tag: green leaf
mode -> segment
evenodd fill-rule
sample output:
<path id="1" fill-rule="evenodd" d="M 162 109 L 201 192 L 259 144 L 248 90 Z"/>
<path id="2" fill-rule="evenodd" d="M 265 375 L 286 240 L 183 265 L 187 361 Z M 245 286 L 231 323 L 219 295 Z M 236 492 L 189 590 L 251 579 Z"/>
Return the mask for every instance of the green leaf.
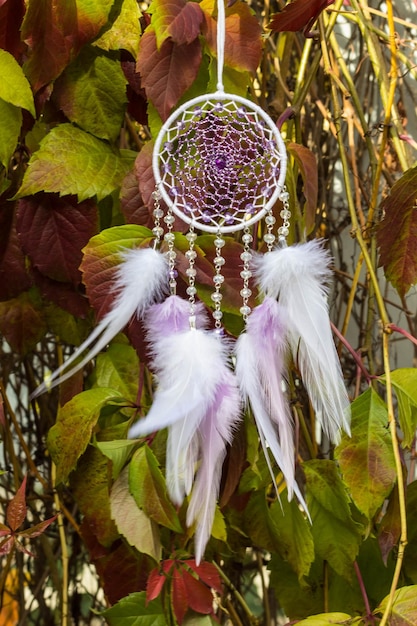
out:
<path id="1" fill-rule="evenodd" d="M 158 527 L 156 523 L 147 516 L 145 512 L 138 507 L 135 500 L 129 490 L 129 472 L 127 467 L 119 475 L 114 484 L 111 491 L 110 502 L 112 517 L 116 523 L 118 530 L 125 538 L 129 544 L 133 546 L 142 553 L 149 555 L 155 560 L 159 561 L 161 557 L 161 547 Z"/>
<path id="2" fill-rule="evenodd" d="M 116 50 L 123 49 L 129 51 L 136 60 L 138 52 L 141 33 L 140 23 L 140 19 L 142 15 L 136 0 L 123 0 L 120 11 L 110 28 L 103 33 L 100 37 L 93 42 L 93 45 L 105 50 Z"/>
<path id="3" fill-rule="evenodd" d="M 256 544 L 272 552 L 277 552 L 283 560 L 288 561 L 300 580 L 309 573 L 310 567 L 314 559 L 314 546 L 309 524 L 301 512 L 295 499 L 288 503 L 286 492 L 282 495 L 281 502 L 276 501 L 268 508 L 265 493 L 259 492 L 253 494 L 245 512 L 245 530 Z"/>
<path id="4" fill-rule="evenodd" d="M 220 508 L 216 506 L 215 512 L 211 534 L 215 539 L 225 542 L 227 541 L 227 530 L 225 520 Z"/>
<path id="5" fill-rule="evenodd" d="M 271 574 L 270 583 L 275 592 L 279 602 L 289 619 L 300 619 L 312 613 L 317 613 L 323 609 L 323 565 L 322 561 L 313 563 L 308 578 L 300 581 L 289 563 L 276 554 L 272 554 L 271 561 L 267 564 Z"/>
<path id="6" fill-rule="evenodd" d="M 142 226 L 129 224 L 106 229 L 92 238 L 84 249 L 84 256 L 80 268 L 83 274 L 83 282 L 85 282 L 88 298 L 100 319 L 107 311 L 114 298 L 114 294 L 109 289 L 113 275 L 114 268 L 121 263 L 120 251 L 148 244 L 153 238 L 152 231 Z"/>
<path id="7" fill-rule="evenodd" d="M 36 117 L 33 95 L 30 85 L 22 69 L 14 57 L 9 52 L 0 49 L 0 98 L 9 104 L 26 109 L 31 113 L 33 117 Z"/>
<path id="8" fill-rule="evenodd" d="M 99 449 L 102 454 L 112 461 L 112 475 L 114 479 L 118 476 L 129 458 L 132 450 L 137 445 L 136 441 L 121 439 L 122 440 L 102 441 L 96 441 L 94 445 Z"/>
<path id="9" fill-rule="evenodd" d="M 342 440 L 335 452 L 335 456 L 339 463 L 344 480 L 355 504 L 362 513 L 371 519 L 382 505 L 394 486 L 396 479 L 395 459 L 390 434 L 387 428 L 388 416 L 386 405 L 374 389 L 370 388 L 353 402 L 352 406 L 351 437 L 343 436 Z"/>
<path id="10" fill-rule="evenodd" d="M 75 127 L 70 124 L 62 124 L 53 128 L 41 142 L 39 150 L 32 155 L 21 186 L 16 197 L 34 194 L 40 191 L 50 192 L 56 192 L 61 195 L 76 194 L 79 201 L 95 196 L 100 200 L 112 193 L 116 188 L 120 187 L 124 177 L 132 166 L 136 154 L 127 150 L 118 151 L 106 143 Z"/>
<path id="11" fill-rule="evenodd" d="M 89 444 L 93 430 L 99 417 L 101 408 L 107 404 L 113 398 L 120 395 L 115 389 L 101 388 L 84 391 L 74 397 L 59 410 L 56 424 L 50 429 L 47 439 L 47 446 L 57 467 L 57 475 L 56 480 L 58 484 L 65 481 L 70 473 L 75 467 L 78 460 Z"/>
<path id="12" fill-rule="evenodd" d="M 16 148 L 22 122 L 22 114 L 20 108 L 17 107 L 7 102 L 0 98 L 0 163 L 8 170 L 10 160 Z"/>
<path id="13" fill-rule="evenodd" d="M 410 448 L 414 440 L 417 423 L 417 368 L 401 368 L 391 372 L 391 379 L 398 401 L 398 419 L 403 434 L 402 447 Z M 382 382 L 385 382 L 385 378 L 381 377 Z"/>
<path id="14" fill-rule="evenodd" d="M 146 601 L 146 592 L 143 591 L 138 593 L 133 593 L 121 600 L 112 607 L 104 611 L 101 615 L 109 626 L 168 626 L 165 618 L 160 600 L 156 599 L 148 603 Z"/>
<path id="15" fill-rule="evenodd" d="M 297 622 L 298 626 L 328 626 L 332 624 L 337 624 L 346 625 L 352 618 L 348 614 L 344 613 L 336 612 L 331 613 L 325 613 L 309 616 L 307 619 Z"/>
<path id="16" fill-rule="evenodd" d="M 129 465 L 129 487 L 138 507 L 144 511 L 147 516 L 159 524 L 178 532 L 183 532 L 175 509 L 167 496 L 165 480 L 159 468 L 157 460 L 152 451 L 146 444 L 135 452 Z"/>
<path id="17" fill-rule="evenodd" d="M 348 496 L 337 469 L 336 462 L 328 460 L 312 460 L 303 464 L 307 483 L 307 502 L 312 519 L 312 532 L 316 554 L 328 562 L 337 573 L 349 580 L 353 573 L 353 563 L 357 555 L 362 538 L 362 527 L 353 520 L 351 515 Z"/>
<path id="18" fill-rule="evenodd" d="M 98 449 L 90 445 L 79 459 L 76 468 L 70 475 L 69 482 L 71 492 L 87 527 L 94 529 L 94 539 L 103 546 L 110 548 L 116 540 L 120 540 L 120 534 L 111 515 L 110 504 L 109 465 L 108 459 L 102 455 Z"/>
<path id="19" fill-rule="evenodd" d="M 390 613 L 389 624 L 391 626 L 414 626 L 417 622 L 417 585 L 398 588 L 394 595 L 394 602 Z M 387 605 L 389 597 L 387 596 L 381 603 L 377 609 L 377 612 L 382 613 Z"/>
<path id="20" fill-rule="evenodd" d="M 139 361 L 135 350 L 129 344 L 116 343 L 112 343 L 108 348 L 106 352 L 98 355 L 94 375 L 94 387 L 107 387 L 117 390 L 120 395 L 128 401 L 135 403 L 137 399 L 139 378 Z"/>
<path id="21" fill-rule="evenodd" d="M 71 122 L 75 123 L 83 129 L 102 139 L 115 141 L 119 135 L 124 115 L 127 100 L 126 93 L 126 80 L 119 61 L 106 55 L 96 48 L 86 46 L 55 83 L 54 94 L 60 108 Z"/>

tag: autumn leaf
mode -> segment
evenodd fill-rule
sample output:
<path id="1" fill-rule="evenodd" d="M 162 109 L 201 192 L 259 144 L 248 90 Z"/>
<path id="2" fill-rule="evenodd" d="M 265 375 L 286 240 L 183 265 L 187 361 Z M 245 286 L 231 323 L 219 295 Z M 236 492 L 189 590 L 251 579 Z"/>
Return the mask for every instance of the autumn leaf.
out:
<path id="1" fill-rule="evenodd" d="M 331 4 L 335 1 L 333 0 L 294 0 L 286 5 L 282 11 L 272 16 L 272 20 L 268 26 L 271 30 L 278 32 L 284 32 L 289 31 L 294 32 L 299 31 L 308 32 L 313 24 L 317 19 L 320 13 Z"/>
<path id="2" fill-rule="evenodd" d="M 52 522 L 56 520 L 56 515 L 33 526 L 21 531 L 18 530 L 24 522 L 27 516 L 26 489 L 27 476 L 25 476 L 20 486 L 15 495 L 10 501 L 7 506 L 6 513 L 6 519 L 7 525 L 0 523 L 0 555 L 4 555 L 10 553 L 14 548 L 30 556 L 34 556 L 21 542 L 21 538 L 30 539 L 35 538 L 44 532 Z"/>
<path id="3" fill-rule="evenodd" d="M 178 101 L 191 86 L 197 76 L 202 57 L 201 43 L 197 38 L 189 44 L 178 45 L 170 39 L 166 39 L 158 51 L 155 31 L 151 28 L 146 31 L 141 40 L 140 48 L 137 66 L 142 78 L 142 83 L 148 97 L 154 104 L 161 118 L 165 121 Z"/>
<path id="4" fill-rule="evenodd" d="M 70 282 L 76 285 L 81 281 L 81 273 L 79 269 L 82 258 L 82 249 L 96 232 L 98 224 L 98 215 L 96 203 L 91 200 L 78 203 L 75 197 L 68 196 L 61 198 L 56 194 L 39 194 L 21 200 L 18 206 L 17 229 L 23 251 L 29 256 L 33 265 L 43 274 L 55 281 Z"/>
<path id="5" fill-rule="evenodd" d="M 384 213 L 384 217 L 378 229 L 377 238 L 380 254 L 379 264 L 383 266 L 387 280 L 391 282 L 401 296 L 405 296 L 411 286 L 415 284 L 417 279 L 417 167 L 412 167 L 393 185 L 390 193 L 383 201 L 380 208 Z"/>
<path id="6" fill-rule="evenodd" d="M 255 72 L 260 62 L 262 50 L 261 30 L 258 22 L 248 6 L 241 2 L 226 10 L 225 28 L 226 26 L 224 57 L 227 66 L 241 72 L 246 71 Z M 212 17 L 217 5 L 211 0 L 203 0 L 200 5 L 204 12 L 203 34 L 210 52 L 217 57 L 217 21 Z"/>
<path id="7" fill-rule="evenodd" d="M 176 44 L 188 44 L 195 40 L 200 33 L 200 28 L 203 18 L 203 14 L 199 5 L 195 2 L 187 2 L 184 0 L 154 0 L 149 10 L 152 15 L 152 25 L 155 30 L 158 50 L 167 38 L 171 38 Z"/>

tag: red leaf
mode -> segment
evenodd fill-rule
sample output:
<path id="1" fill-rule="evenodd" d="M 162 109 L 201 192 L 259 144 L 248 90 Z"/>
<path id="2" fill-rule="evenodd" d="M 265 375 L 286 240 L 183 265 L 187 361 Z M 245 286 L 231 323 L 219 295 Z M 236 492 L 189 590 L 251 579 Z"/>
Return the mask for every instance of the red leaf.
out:
<path id="1" fill-rule="evenodd" d="M 207 585 L 219 593 L 222 593 L 222 585 L 219 573 L 214 565 L 210 563 L 204 561 L 197 565 L 195 559 L 191 559 L 186 561 L 186 563 L 199 577 Z"/>
<path id="2" fill-rule="evenodd" d="M 27 511 L 25 491 L 26 491 L 26 485 L 27 477 L 25 476 L 17 492 L 7 506 L 6 517 L 7 522 L 12 531 L 16 531 L 23 523 L 26 517 Z"/>
<path id="3" fill-rule="evenodd" d="M 4 537 L 10 535 L 11 531 L 11 529 L 7 526 L 4 524 L 0 523 L 0 537 Z"/>
<path id="4" fill-rule="evenodd" d="M 380 263 L 384 268 L 386 277 L 398 291 L 401 296 L 405 295 L 411 286 L 417 282 L 417 212 L 416 208 L 417 196 L 417 167 L 409 169 L 393 186 L 389 195 L 381 204 L 381 209 L 385 214 L 384 218 L 379 227 L 377 234 L 377 242 L 380 249 Z"/>
<path id="5" fill-rule="evenodd" d="M 267 27 L 277 32 L 283 32 L 288 31 L 295 32 L 309 29 L 316 20 L 321 12 L 328 6 L 334 2 L 334 0 L 294 0 L 286 5 L 282 11 L 272 16 L 272 20 Z"/>
<path id="6" fill-rule="evenodd" d="M 182 573 L 183 579 L 190 608 L 191 608 L 198 613 L 205 614 L 210 614 L 213 610 L 213 596 L 210 590 L 206 585 L 195 578 L 187 571 L 183 569 Z"/>
<path id="7" fill-rule="evenodd" d="M 200 29 L 203 19 L 203 13 L 200 6 L 195 2 L 188 2 L 174 18 L 171 22 L 168 30 L 170 35 L 175 43 L 180 44 L 189 44 L 195 40 L 200 34 Z"/>
<path id="8" fill-rule="evenodd" d="M 15 537 L 15 546 L 19 552 L 23 553 L 34 558 L 36 557 L 36 555 L 25 547 L 18 539 L 19 538 Z"/>
<path id="9" fill-rule="evenodd" d="M 139 184 L 135 170 L 131 170 L 125 177 L 122 183 L 120 195 L 121 209 L 127 223 L 142 225 L 152 229 L 154 225 L 153 218 L 144 202 L 141 194 L 139 190 Z"/>
<path id="10" fill-rule="evenodd" d="M 100 544 L 95 533 L 94 522 L 85 516 L 81 525 L 82 538 L 89 551 L 91 563 L 95 565 L 98 574 L 105 594 L 110 604 L 114 604 L 131 593 L 145 590 L 148 573 L 154 565 L 149 557 L 136 553 L 125 543 L 116 542 L 107 548 Z"/>
<path id="11" fill-rule="evenodd" d="M 304 210 L 305 227 L 308 235 L 314 229 L 317 205 L 318 193 L 318 171 L 316 158 L 313 152 L 305 146 L 291 142 L 287 146 L 288 151 L 294 158 L 299 168 L 302 178 L 304 187 L 303 189 L 306 200 Z"/>
<path id="12" fill-rule="evenodd" d="M 148 29 L 142 37 L 137 65 L 142 78 L 142 83 L 149 98 L 155 106 L 161 118 L 165 121 L 173 108 L 181 97 L 192 84 L 197 76 L 202 57 L 201 43 L 198 38 L 189 44 L 177 45 L 171 40 L 165 40 L 160 49 L 157 49 L 155 33 L 152 29 Z"/>
<path id="13" fill-rule="evenodd" d="M 75 2 L 63 2 L 59 0 L 43 0 L 43 2 L 29 2 L 27 12 L 22 27 L 22 38 L 30 47 L 31 53 L 25 67 L 26 74 L 36 91 L 57 77 L 69 62 L 73 54 L 78 47 L 77 34 L 77 7 Z"/>
<path id="14" fill-rule="evenodd" d="M 167 575 L 171 569 L 174 563 L 173 559 L 170 559 L 163 562 L 162 571 L 160 566 L 153 569 L 150 574 L 147 582 L 146 593 L 146 603 L 147 603 L 157 598 L 160 594 L 165 583 L 167 579 Z"/>
<path id="15" fill-rule="evenodd" d="M 122 61 L 121 66 L 128 83 L 126 91 L 128 102 L 128 113 L 142 125 L 147 125 L 147 111 L 146 94 L 141 84 L 140 75 L 136 70 L 136 63 L 133 61 Z"/>
<path id="16" fill-rule="evenodd" d="M 14 536 L 12 536 L 2 541 L 4 542 L 0 542 L 0 556 L 5 555 L 10 553 L 15 543 L 15 541 Z"/>
<path id="17" fill-rule="evenodd" d="M 160 48 L 164 41 L 170 37 L 175 43 L 180 44 L 190 43 L 196 39 L 200 33 L 200 26 L 203 19 L 203 14 L 199 5 L 195 2 L 187 2 L 184 0 L 155 0 L 152 4 L 152 25 L 155 31 L 157 40 L 158 48 Z"/>
<path id="18" fill-rule="evenodd" d="M 8 235 L 8 241 L 6 239 L 4 253 L 0 263 L 0 300 L 9 300 L 28 290 L 34 282 L 28 272 L 25 261 L 25 257 L 22 251 L 16 230 L 15 218 L 8 229 L 5 223 L 0 218 L 0 233 Z M 0 206 L 0 217 L 6 212 L 6 207 Z M 13 208 L 13 204 L 9 202 L 11 210 Z M 3 231 L 3 224 L 5 228 Z"/>
<path id="19" fill-rule="evenodd" d="M 234 6 L 226 10 L 226 32 L 224 56 L 226 65 L 237 70 L 255 72 L 260 62 L 262 50 L 261 28 L 256 18 L 251 12 L 250 8 L 245 3 L 239 3 Z M 214 56 L 217 54 L 217 22 L 210 14 L 204 13 L 205 21 L 203 25 L 203 34 L 208 47 Z"/>
<path id="20" fill-rule="evenodd" d="M 182 624 L 185 615 L 187 611 L 189 605 L 188 600 L 186 589 L 183 578 L 183 571 L 175 569 L 172 576 L 171 599 L 174 612 L 176 619 L 179 624 Z"/>
<path id="21" fill-rule="evenodd" d="M 70 282 L 76 285 L 82 280 L 79 268 L 82 258 L 82 249 L 96 232 L 98 218 L 96 205 L 91 199 L 78 203 L 75 197 L 69 196 L 62 198 L 55 194 L 40 194 L 20 200 L 17 217 L 17 228 L 24 252 L 29 256 L 35 268 L 52 280 L 63 282 Z"/>
<path id="22" fill-rule="evenodd" d="M 392 550 L 397 544 L 401 534 L 400 513 L 399 509 L 398 488 L 395 486 L 389 498 L 388 505 L 385 513 L 378 528 L 378 543 L 381 551 L 381 555 L 386 567 L 388 556 Z"/>
<path id="23" fill-rule="evenodd" d="M 55 281 L 34 270 L 34 280 L 40 291 L 43 298 L 49 300 L 76 317 L 85 318 L 90 310 L 89 304 L 85 296 L 78 287 L 71 285 L 73 284 Z"/>
<path id="24" fill-rule="evenodd" d="M 31 539 L 37 537 L 43 533 L 56 519 L 58 515 L 54 515 L 54 516 L 35 525 L 19 533 L 19 536 L 29 538 Z"/>
<path id="25" fill-rule="evenodd" d="M 42 338 L 45 334 L 47 329 L 39 296 L 35 291 L 31 291 L 22 293 L 16 298 L 0 303 L 0 331 L 6 339 L 12 349 L 22 355 L 27 354 Z"/>
<path id="26" fill-rule="evenodd" d="M 25 10 L 25 5 L 24 0 L 6 0 L 0 4 L 0 48 L 8 51 L 20 62 L 25 47 L 20 37 L 20 29 Z"/>
<path id="27" fill-rule="evenodd" d="M 153 141 L 146 143 L 136 158 L 134 167 L 139 188 L 144 204 L 148 206 L 152 204 L 152 194 L 155 189 L 155 182 L 152 165 L 152 158 L 154 143 Z"/>

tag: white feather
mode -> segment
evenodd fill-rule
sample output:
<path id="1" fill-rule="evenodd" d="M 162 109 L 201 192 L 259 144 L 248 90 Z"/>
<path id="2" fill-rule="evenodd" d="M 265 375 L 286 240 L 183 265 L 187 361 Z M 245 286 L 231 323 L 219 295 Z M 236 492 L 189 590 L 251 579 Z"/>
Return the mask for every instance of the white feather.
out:
<path id="1" fill-rule="evenodd" d="M 222 384 L 218 386 L 212 405 L 200 424 L 198 431 L 200 445 L 202 453 L 201 463 L 198 470 L 187 513 L 186 524 L 190 526 L 197 521 L 195 541 L 196 562 L 199 563 L 203 555 L 205 547 L 210 537 L 215 513 L 222 473 L 222 467 L 226 452 L 226 444 L 231 443 L 233 430 L 240 419 L 240 399 L 234 375 L 229 370 L 224 370 L 222 378 Z"/>
<path id="2" fill-rule="evenodd" d="M 129 438 L 136 438 L 169 426 L 166 474 L 168 491 L 174 503 L 181 504 L 185 495 L 189 494 L 196 469 L 196 460 L 205 455 L 198 442 L 198 429 L 202 421 L 210 414 L 217 391 L 227 373 L 227 346 L 214 334 L 205 330 L 207 319 L 200 305 L 196 311 L 197 328 L 190 328 L 189 319 L 189 303 L 176 296 L 171 296 L 165 302 L 150 309 L 147 325 L 153 358 L 152 367 L 159 381 L 152 405 L 146 417 L 133 425 L 129 432 Z"/>
<path id="3" fill-rule="evenodd" d="M 244 399 L 250 404 L 259 434 L 261 443 L 275 488 L 278 493 L 274 472 L 270 462 L 268 447 L 271 451 L 276 462 L 283 474 L 287 485 L 289 500 L 295 492 L 300 503 L 307 513 L 307 506 L 295 479 L 294 456 L 294 443 L 289 436 L 291 429 L 291 418 L 288 414 L 288 410 L 281 399 L 271 414 L 271 407 L 266 395 L 266 391 L 261 378 L 262 367 L 260 363 L 262 355 L 254 337 L 247 333 L 243 333 L 239 338 L 236 345 L 236 374 Z M 288 420 L 288 424 L 282 429 L 282 420 Z M 279 432 L 283 439 L 282 446 L 278 437 Z M 277 418 L 277 411 L 285 412 Z M 275 385 L 281 385 L 281 380 L 276 380 Z M 277 421 L 281 422 L 281 427 L 279 431 Z"/>
<path id="4" fill-rule="evenodd" d="M 41 384 L 35 391 L 32 397 L 35 397 L 66 380 L 83 367 L 103 349 L 128 323 L 134 314 L 140 318 L 146 309 L 158 299 L 162 297 L 167 288 L 168 265 L 165 256 L 153 248 L 139 248 L 124 251 L 119 254 L 122 260 L 117 268 L 114 285 L 109 288 L 116 294 L 112 307 L 89 336 L 58 369 L 53 372 L 48 381 Z M 64 373 L 68 366 L 84 353 L 97 339 L 95 344 L 80 362 Z"/>
<path id="5" fill-rule="evenodd" d="M 322 240 L 314 240 L 307 243 L 276 249 L 258 258 L 255 262 L 257 280 L 261 291 L 266 295 L 277 299 L 286 310 L 288 323 L 288 337 L 294 360 L 298 365 L 312 404 L 325 432 L 335 444 L 340 440 L 340 429 L 343 428 L 348 434 L 350 418 L 348 398 L 339 361 L 332 336 L 327 304 L 328 286 L 331 276 L 329 265 L 331 261 L 330 254 L 324 249 Z"/>

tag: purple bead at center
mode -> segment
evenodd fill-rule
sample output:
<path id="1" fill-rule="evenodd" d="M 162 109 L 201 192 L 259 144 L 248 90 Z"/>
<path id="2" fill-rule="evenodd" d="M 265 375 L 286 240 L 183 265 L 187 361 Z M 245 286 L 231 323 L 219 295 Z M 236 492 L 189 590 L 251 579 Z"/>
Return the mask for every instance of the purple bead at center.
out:
<path id="1" fill-rule="evenodd" d="M 218 168 L 216 169 L 222 170 L 226 167 L 227 163 L 225 156 L 221 155 L 215 158 L 215 166 Z"/>

